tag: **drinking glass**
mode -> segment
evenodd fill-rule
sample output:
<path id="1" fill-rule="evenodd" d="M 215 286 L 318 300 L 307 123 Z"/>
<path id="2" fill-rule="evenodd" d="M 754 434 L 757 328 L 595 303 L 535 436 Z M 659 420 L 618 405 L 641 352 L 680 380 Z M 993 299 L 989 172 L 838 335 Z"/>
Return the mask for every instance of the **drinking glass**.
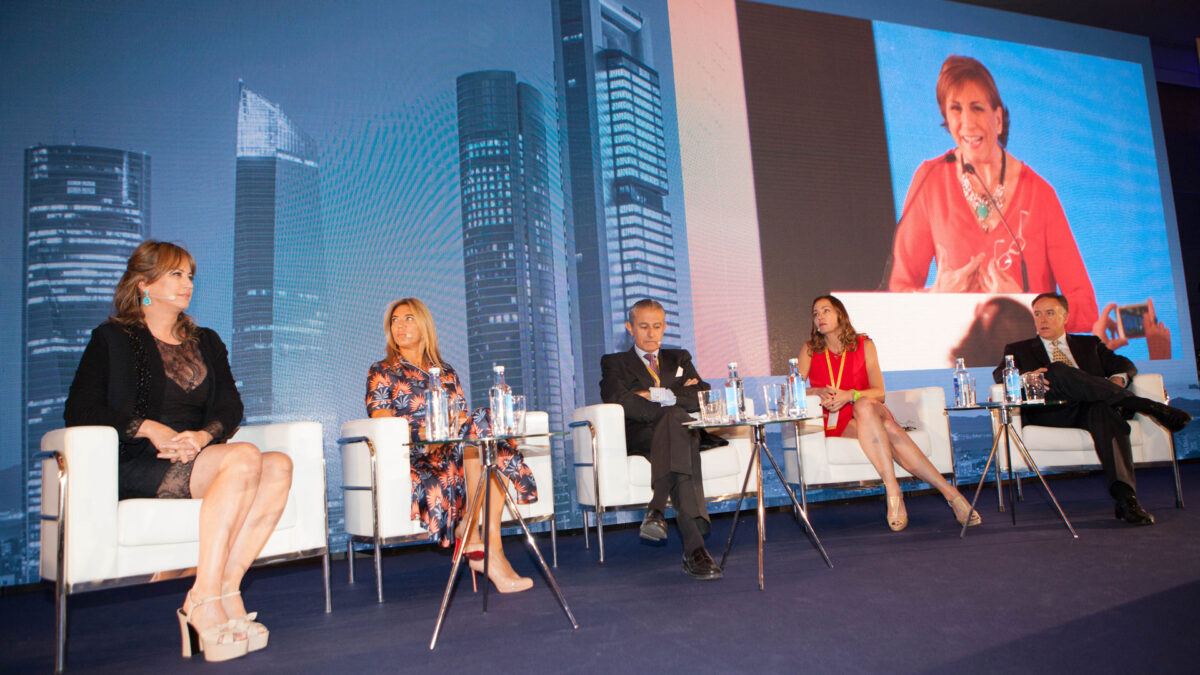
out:
<path id="1" fill-rule="evenodd" d="M 787 401 L 786 388 L 783 384 L 763 384 L 762 388 L 764 405 L 763 414 L 767 419 L 774 419 L 786 416 L 790 407 Z"/>
<path id="2" fill-rule="evenodd" d="M 708 424 L 720 424 L 726 421 L 725 389 L 716 389 L 699 392 L 701 422 Z"/>
<path id="3" fill-rule="evenodd" d="M 525 432 L 526 405 L 527 401 L 525 395 L 514 395 L 512 398 L 512 419 L 513 423 L 508 433 L 515 436 L 522 436 Z"/>
<path id="4" fill-rule="evenodd" d="M 1025 400 L 1029 402 L 1033 402 L 1037 403 L 1044 402 L 1046 389 L 1045 382 L 1040 373 L 1027 373 L 1022 376 L 1022 386 L 1025 393 Z"/>
<path id="5" fill-rule="evenodd" d="M 451 400 L 449 405 L 450 417 L 450 435 L 456 437 L 464 435 L 461 431 L 462 425 L 468 421 L 468 413 L 466 401 L 464 397 L 459 397 Z"/>
<path id="6" fill-rule="evenodd" d="M 966 398 L 965 405 L 969 407 L 976 405 L 976 378 L 972 375 L 968 375 L 966 379 L 966 391 L 965 396 Z"/>

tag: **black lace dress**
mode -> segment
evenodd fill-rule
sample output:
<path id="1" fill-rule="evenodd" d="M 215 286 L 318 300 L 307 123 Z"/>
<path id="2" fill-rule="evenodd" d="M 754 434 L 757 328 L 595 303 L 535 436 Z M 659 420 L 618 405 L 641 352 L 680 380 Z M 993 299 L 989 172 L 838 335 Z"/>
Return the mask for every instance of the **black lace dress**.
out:
<path id="1" fill-rule="evenodd" d="M 217 439 L 222 435 L 221 423 L 217 420 L 204 427 L 206 404 L 212 384 L 207 368 L 195 343 L 174 345 L 155 339 L 167 377 L 163 397 L 161 413 L 156 421 L 179 431 L 204 429 Z M 141 451 L 129 457 L 122 457 L 119 469 L 122 489 L 159 498 L 190 498 L 190 479 L 194 462 L 174 462 L 158 458 L 156 449 L 149 443 L 144 443 Z M 145 418 L 137 418 L 130 422 L 128 434 L 133 436 Z"/>

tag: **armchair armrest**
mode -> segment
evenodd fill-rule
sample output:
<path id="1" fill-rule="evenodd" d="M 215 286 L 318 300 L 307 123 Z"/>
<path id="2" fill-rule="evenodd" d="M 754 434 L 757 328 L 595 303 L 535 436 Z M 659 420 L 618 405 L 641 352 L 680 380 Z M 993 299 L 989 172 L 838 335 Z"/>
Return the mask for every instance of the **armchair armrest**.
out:
<path id="1" fill-rule="evenodd" d="M 106 426 L 81 426 L 55 430 L 44 435 L 41 442 L 42 452 L 55 453 L 61 457 L 67 477 L 64 580 L 67 584 L 118 577 L 117 542 L 118 523 L 117 518 L 118 492 L 117 482 L 118 440 L 116 430 Z M 58 528 L 62 523 L 43 519 L 41 525 L 40 573 L 43 579 L 56 579 Z M 59 516 L 58 465 L 54 457 L 42 461 L 42 489 L 41 512 L 42 516 Z"/>
<path id="2" fill-rule="evenodd" d="M 254 444 L 262 452 L 280 452 L 289 456 L 293 463 L 292 482 L 288 497 L 295 512 L 300 540 L 291 543 L 299 550 L 313 549 L 327 546 L 326 486 L 325 462 L 321 424 L 313 421 L 296 422 L 241 426 L 229 442 L 245 442 Z"/>
<path id="3" fill-rule="evenodd" d="M 410 470 L 410 426 L 407 419 L 393 417 L 358 419 L 346 423 L 341 427 L 342 450 L 343 487 L 353 486 L 367 489 L 346 490 L 344 494 L 346 531 L 351 534 L 368 536 L 372 535 L 371 470 L 371 455 L 366 441 L 344 442 L 348 438 L 368 438 L 376 453 L 379 518 L 379 529 L 382 537 L 415 532 L 411 515 L 412 481 Z"/>
<path id="4" fill-rule="evenodd" d="M 596 435 L 596 462 L 597 466 L 593 467 L 592 436 L 588 426 L 574 426 L 572 435 L 576 469 L 577 496 L 580 504 L 595 506 L 595 482 L 593 478 L 593 468 L 599 477 L 600 498 L 603 505 L 625 504 L 628 500 L 630 482 L 626 450 L 624 410 L 620 404 L 596 404 L 579 408 L 574 411 L 573 421 L 587 421 Z"/>
<path id="5" fill-rule="evenodd" d="M 925 387 L 925 388 L 891 391 L 886 394 L 886 405 L 900 424 L 910 423 L 929 434 L 931 445 L 930 461 L 942 472 L 954 471 L 953 457 L 948 422 L 945 410 L 945 395 L 942 387 Z"/>

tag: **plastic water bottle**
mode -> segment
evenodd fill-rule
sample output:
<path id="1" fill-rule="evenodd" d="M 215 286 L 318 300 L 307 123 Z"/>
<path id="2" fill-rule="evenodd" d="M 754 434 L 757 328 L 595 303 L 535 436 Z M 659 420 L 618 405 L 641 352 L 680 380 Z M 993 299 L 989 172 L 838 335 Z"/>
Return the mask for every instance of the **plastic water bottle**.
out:
<path id="1" fill-rule="evenodd" d="M 440 367 L 434 366 L 429 369 L 429 382 L 427 394 L 426 423 L 427 434 L 430 440 L 443 440 L 449 437 L 449 416 L 448 395 L 441 382 L 442 371 Z"/>
<path id="2" fill-rule="evenodd" d="M 806 410 L 806 383 L 804 378 L 800 375 L 797 357 L 789 359 L 789 374 L 787 380 L 787 388 L 792 404 L 789 414 L 793 416 L 799 416 L 805 414 Z"/>
<path id="3" fill-rule="evenodd" d="M 492 432 L 494 436 L 506 436 L 514 426 L 512 398 L 512 391 L 506 383 L 504 377 L 505 367 L 501 365 L 494 365 L 495 384 L 489 389 L 489 398 Z"/>
<path id="4" fill-rule="evenodd" d="M 745 420 L 745 410 L 743 382 L 737 373 L 737 362 L 730 362 L 728 366 L 729 376 L 726 382 L 726 403 L 727 413 L 731 421 L 740 422 Z"/>
<path id="5" fill-rule="evenodd" d="M 969 374 L 965 366 L 964 358 L 957 358 L 954 373 L 954 394 L 956 407 L 965 407 L 969 405 L 968 380 Z"/>
<path id="6" fill-rule="evenodd" d="M 1014 358 L 1012 355 L 1005 355 L 1005 366 L 1003 372 L 1003 378 L 1005 393 L 1005 399 L 1007 403 L 1021 403 L 1021 387 L 1022 387 L 1020 374 L 1015 365 Z"/>

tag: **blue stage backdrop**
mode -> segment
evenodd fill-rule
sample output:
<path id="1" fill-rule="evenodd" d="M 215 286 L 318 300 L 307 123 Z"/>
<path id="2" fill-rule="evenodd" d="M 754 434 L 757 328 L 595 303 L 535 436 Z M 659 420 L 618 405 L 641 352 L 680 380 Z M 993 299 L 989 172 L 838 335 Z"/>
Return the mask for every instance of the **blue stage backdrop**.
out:
<path id="1" fill-rule="evenodd" d="M 0 317 L 12 328 L 0 333 L 0 586 L 37 580 L 40 437 L 60 425 L 66 391 L 91 329 L 103 321 L 127 255 L 145 237 L 179 242 L 197 257 L 198 271 L 191 315 L 224 337 L 246 406 L 246 422 L 317 420 L 325 426 L 332 544 L 344 542 L 337 436 L 341 423 L 363 416 L 366 369 L 384 356 L 384 310 L 389 301 L 409 295 L 424 299 L 436 318 L 443 353 L 457 369 L 474 405 L 484 404 L 492 364 L 506 364 L 510 383 L 561 430 L 577 406 L 598 401 L 599 355 L 627 348 L 623 312 L 637 299 L 654 296 L 666 305 L 671 327 L 666 341 L 694 350 L 702 375 L 716 382 L 729 360 L 741 360 L 752 385 L 773 374 L 768 353 L 793 348 L 765 325 L 764 290 L 752 175 L 749 154 L 737 26 L 734 0 L 462 0 L 452 3 L 363 1 L 342 6 L 286 2 L 14 1 L 0 4 Z M 1171 335 L 1171 359 L 1138 364 L 1165 375 L 1171 392 L 1193 400 L 1196 376 L 1179 251 L 1148 51 L 1145 40 L 938 2 L 782 2 L 864 21 L 873 30 L 886 132 L 891 178 L 876 187 L 899 208 L 916 164 L 949 148 L 932 100 L 932 80 L 945 53 L 969 51 L 991 65 L 1022 130 L 1012 147 L 1057 187 L 1102 303 L 1152 299 Z M 554 493 L 559 527 L 579 527 L 570 441 L 554 445 Z M 984 417 L 955 420 L 960 476 L 978 476 L 990 433 Z M 1120 85 L 1074 97 L 1070 110 L 1047 111 L 1042 99 L 1082 78 Z M 891 388 L 949 383 L 946 370 L 900 369 L 888 375 Z M 1180 435 L 1181 454 L 1198 454 L 1194 433 Z M 705 66 L 697 70 L 692 53 L 708 45 Z M 781 503 L 781 487 L 771 485 L 769 503 Z M 1125 353 L 1145 360 L 1144 342 Z"/>

